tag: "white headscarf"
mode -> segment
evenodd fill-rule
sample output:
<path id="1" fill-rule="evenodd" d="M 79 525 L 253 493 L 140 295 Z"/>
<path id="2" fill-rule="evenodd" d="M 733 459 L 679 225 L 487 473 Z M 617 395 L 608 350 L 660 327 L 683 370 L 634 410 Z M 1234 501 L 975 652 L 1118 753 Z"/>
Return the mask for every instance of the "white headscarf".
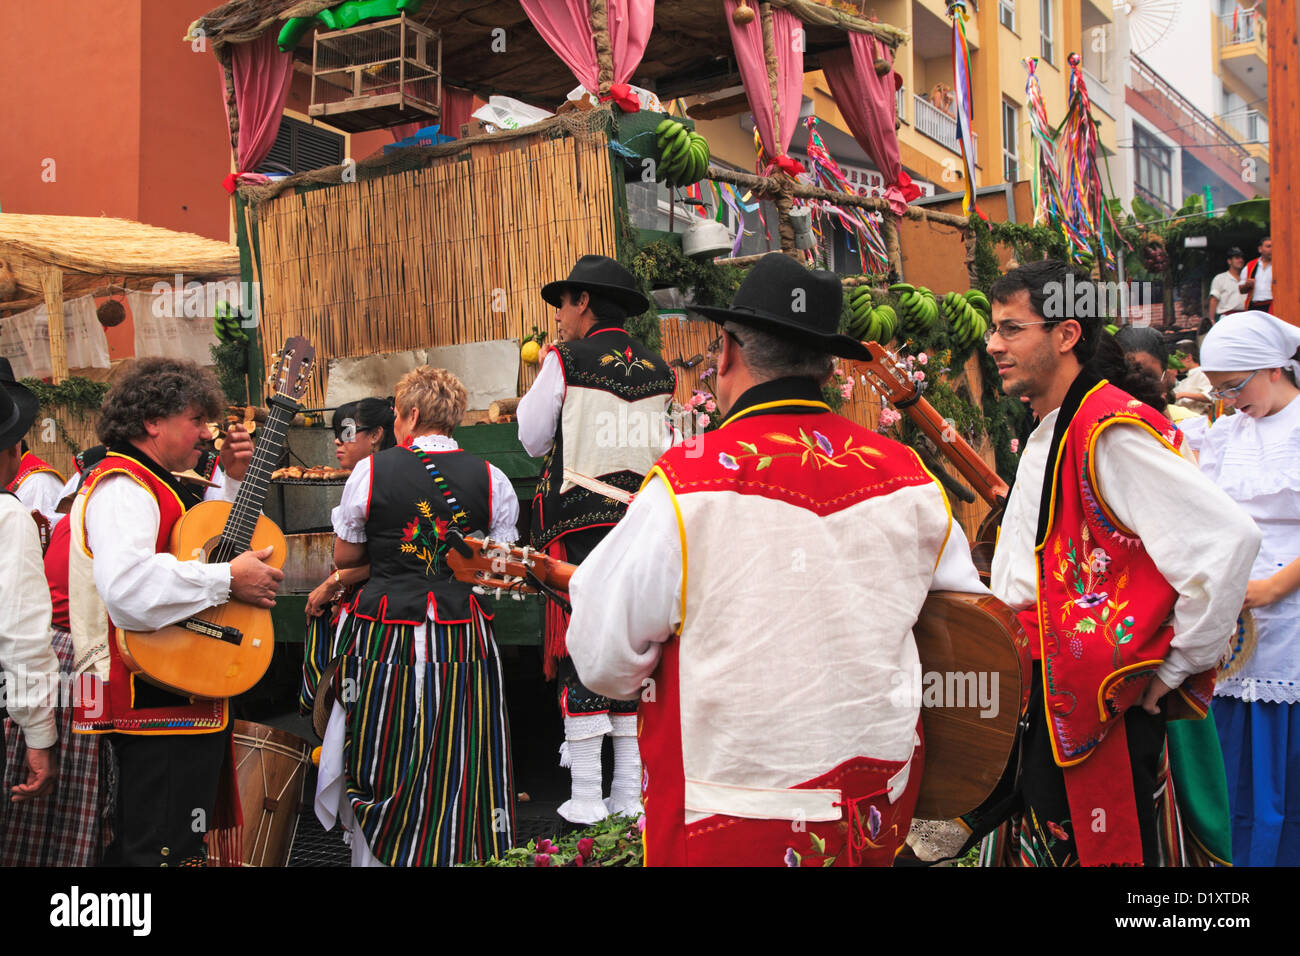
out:
<path id="1" fill-rule="evenodd" d="M 1232 372 L 1276 368 L 1289 368 L 1300 379 L 1300 362 L 1295 359 L 1300 346 L 1300 329 L 1268 313 L 1257 311 L 1247 311 L 1224 316 L 1207 334 L 1201 348 L 1200 368 L 1208 372 Z"/>

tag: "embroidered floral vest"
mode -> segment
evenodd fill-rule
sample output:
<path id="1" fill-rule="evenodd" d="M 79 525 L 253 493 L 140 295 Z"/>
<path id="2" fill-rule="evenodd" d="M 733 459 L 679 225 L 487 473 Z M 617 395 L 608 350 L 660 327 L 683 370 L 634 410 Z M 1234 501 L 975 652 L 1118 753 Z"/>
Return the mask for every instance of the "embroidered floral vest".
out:
<path id="1" fill-rule="evenodd" d="M 108 629 L 109 676 L 107 686 L 97 677 L 87 673 L 78 677 L 73 729 L 81 733 L 110 731 L 132 734 L 211 733 L 224 729 L 228 718 L 229 699 L 207 699 L 183 696 L 156 686 L 127 668 L 120 655 L 115 637 L 116 629 L 110 618 Z M 155 544 L 156 552 L 167 552 L 172 528 L 187 509 L 172 482 L 166 481 L 145 463 L 120 452 L 111 452 L 87 474 L 80 494 L 87 496 L 85 504 L 90 507 L 98 483 L 110 475 L 125 474 L 150 493 L 159 507 L 159 528 Z M 70 528 L 72 538 L 68 548 L 77 547 L 93 559 L 93 550 L 87 543 L 82 528 Z"/>
<path id="2" fill-rule="evenodd" d="M 1167 655 L 1173 635 L 1170 619 L 1177 595 L 1158 570 L 1139 539 L 1117 521 L 1098 492 L 1095 453 L 1097 441 L 1107 427 L 1141 427 L 1176 454 L 1183 436 L 1164 416 L 1105 381 L 1086 393 L 1057 451 L 1054 468 L 1048 474 L 1054 485 L 1047 534 L 1038 548 L 1038 638 L 1043 667 L 1046 713 L 1057 763 L 1064 767 L 1085 760 L 1126 709 L 1139 703 L 1155 673 Z M 1169 699 L 1169 719 L 1204 716 L 1214 689 L 1214 670 L 1191 676 Z"/>
<path id="3" fill-rule="evenodd" d="M 372 459 L 370 504 L 365 528 L 371 576 L 361 589 L 350 610 L 359 617 L 391 623 L 416 625 L 426 622 L 431 605 L 440 624 L 469 622 L 471 601 L 476 601 L 470 584 L 454 580 L 445 560 L 449 546 L 445 532 L 452 523 L 465 534 L 489 532 L 492 512 L 490 475 L 485 461 L 465 451 L 430 452 L 398 446 L 378 453 Z M 439 475 L 436 480 L 426 466 L 431 462 Z"/>
<path id="4" fill-rule="evenodd" d="M 34 453 L 27 451 L 21 457 L 17 474 L 7 487 L 10 492 L 16 493 L 21 485 L 34 474 L 42 472 L 52 473 L 62 484 L 66 480 L 54 467 L 38 457 Z"/>
<path id="5" fill-rule="evenodd" d="M 627 506 L 565 481 L 565 467 L 633 493 L 663 450 L 667 408 L 675 387 L 675 374 L 662 358 L 619 328 L 599 325 L 583 339 L 554 345 L 565 378 L 565 395 L 554 443 L 545 460 L 533 504 L 530 543 L 539 550 L 569 532 L 615 525 L 625 512 Z"/>
<path id="6" fill-rule="evenodd" d="M 805 821 L 843 833 L 842 808 L 881 792 L 882 780 L 891 780 L 890 799 L 870 813 L 860 836 L 862 845 L 879 846 L 906 835 L 912 807 L 901 798 L 916 745 L 920 702 L 921 664 L 911 631 L 952 525 L 944 494 L 911 450 L 834 414 L 821 402 L 801 397 L 751 405 L 719 430 L 666 452 L 645 482 L 664 481 L 672 493 L 682 540 L 682 623 L 678 637 L 670 639 L 639 707 L 645 780 L 647 860 L 656 863 L 708 862 L 692 828 L 712 826 L 715 817 Z M 870 787 L 854 773 L 867 767 L 883 775 Z M 768 855 L 775 866 L 787 845 L 783 842 Z M 789 837 L 787 823 L 776 836 Z"/>

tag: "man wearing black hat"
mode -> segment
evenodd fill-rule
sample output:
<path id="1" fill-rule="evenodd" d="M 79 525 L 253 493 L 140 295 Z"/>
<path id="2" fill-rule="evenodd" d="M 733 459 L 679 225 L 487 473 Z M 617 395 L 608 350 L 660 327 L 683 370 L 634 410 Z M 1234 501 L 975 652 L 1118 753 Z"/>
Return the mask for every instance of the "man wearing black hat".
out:
<path id="1" fill-rule="evenodd" d="M 960 527 L 953 522 L 944 492 L 912 450 L 833 413 L 820 394 L 836 357 L 867 358 L 863 345 L 837 333 L 842 297 L 839 279 L 776 253 L 756 263 L 728 308 L 698 308 L 723 328 L 715 395 L 727 412 L 723 427 L 661 456 L 625 517 L 569 582 L 574 611 L 567 641 L 580 677 L 595 690 L 619 698 L 640 696 L 647 865 L 890 865 L 909 830 L 924 761 L 919 718 L 922 673 L 912 627 L 931 588 L 983 592 Z"/>
<path id="2" fill-rule="evenodd" d="M 45 580 L 38 531 L 29 511 L 10 491 L 0 490 L 0 579 L 0 665 L 5 673 L 4 701 L 10 717 L 23 729 L 28 770 L 25 782 L 13 787 L 12 800 L 24 801 L 42 795 L 54 785 L 56 772 L 51 750 L 58 739 L 54 709 L 59 689 L 58 663 L 50 644 L 51 602 Z M 0 489 L 15 479 L 22 454 L 20 443 L 36 418 L 40 403 L 27 388 L 10 381 L 0 384 Z M 0 747 L 0 772 L 5 757 Z"/>
<path id="3" fill-rule="evenodd" d="M 540 294 L 556 311 L 559 342 L 548 351 L 536 381 L 517 407 L 520 441 L 531 456 L 547 455 L 533 504 L 531 546 L 568 562 L 580 563 L 624 515 L 626 504 L 589 487 L 592 479 L 631 494 L 669 442 L 666 413 L 676 383 L 673 373 L 662 358 L 624 331 L 623 321 L 650 308 L 631 273 L 616 261 L 596 254 L 581 257 L 566 279 L 546 284 Z M 561 678 L 560 702 L 566 728 L 562 762 L 572 770 L 572 797 L 558 808 L 560 815 L 575 823 L 593 824 L 610 813 L 638 813 L 641 773 L 636 741 L 636 702 L 611 701 L 588 690 L 578 681 L 565 649 L 566 615 L 553 605 L 548 605 L 545 633 L 546 676 Z M 614 738 L 615 766 L 611 797 L 602 801 L 601 747 L 606 733 Z"/>

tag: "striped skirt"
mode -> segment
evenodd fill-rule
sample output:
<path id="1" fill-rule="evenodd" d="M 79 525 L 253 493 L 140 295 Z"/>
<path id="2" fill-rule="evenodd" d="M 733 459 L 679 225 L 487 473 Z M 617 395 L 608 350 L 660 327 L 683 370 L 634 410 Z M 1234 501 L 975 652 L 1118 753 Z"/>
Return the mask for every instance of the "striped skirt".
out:
<path id="1" fill-rule="evenodd" d="M 306 717 L 312 714 L 316 694 L 324 669 L 339 652 L 338 645 L 339 630 L 336 623 L 335 609 L 332 605 L 326 613 L 307 617 L 303 651 L 303 673 L 298 699 L 299 712 Z"/>
<path id="2" fill-rule="evenodd" d="M 73 709 L 69 706 L 57 709 L 59 740 L 54 749 L 59 777 L 52 792 L 30 801 L 15 803 L 8 799 L 12 787 L 26 781 L 26 748 L 20 728 L 11 718 L 4 721 L 6 760 L 3 807 L 4 829 L 0 845 L 0 866 L 73 866 L 78 867 L 97 866 L 111 837 L 113 754 L 105 736 L 74 734 L 72 728 Z M 51 629 L 53 647 L 63 675 L 70 674 L 73 663 L 73 647 L 67 630 Z"/>
<path id="3" fill-rule="evenodd" d="M 339 698 L 347 717 L 343 759 L 348 799 L 359 830 L 377 861 L 392 866 L 442 866 L 499 855 L 514 846 L 514 791 L 501 666 L 489 621 L 474 607 L 472 622 L 460 625 L 391 625 L 345 615 L 340 627 L 338 645 L 344 655 L 338 678 Z"/>

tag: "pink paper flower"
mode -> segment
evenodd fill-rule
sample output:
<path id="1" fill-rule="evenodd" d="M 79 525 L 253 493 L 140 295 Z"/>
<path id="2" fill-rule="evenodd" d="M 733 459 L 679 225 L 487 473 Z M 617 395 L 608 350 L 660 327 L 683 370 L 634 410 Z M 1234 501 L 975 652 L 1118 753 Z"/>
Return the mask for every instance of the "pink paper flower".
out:
<path id="1" fill-rule="evenodd" d="M 712 413 L 716 411 L 716 402 L 710 398 L 705 402 L 704 407 L 706 412 Z"/>
<path id="2" fill-rule="evenodd" d="M 913 373 L 914 381 L 920 382 L 925 381 L 925 372 L 918 370 Z"/>
<path id="3" fill-rule="evenodd" d="M 578 841 L 577 846 L 577 851 L 579 855 L 579 861 L 583 861 L 590 858 L 594 850 L 595 842 L 593 838 L 585 837 Z"/>
<path id="4" fill-rule="evenodd" d="M 1020 443 L 1018 438 L 1011 438 L 1009 445 L 1011 454 L 1017 454 L 1019 451 L 1019 447 Z"/>
<path id="5" fill-rule="evenodd" d="M 707 414 L 700 414 L 697 420 L 700 428 L 707 428 L 711 420 Z"/>
<path id="6" fill-rule="evenodd" d="M 540 853 L 534 856 L 534 865 L 540 867 L 549 867 L 551 864 L 551 858 L 549 854 L 544 853 Z"/>
<path id="7" fill-rule="evenodd" d="M 851 400 L 853 389 L 853 383 L 851 379 L 842 384 L 840 388 L 840 394 L 844 400 Z"/>
<path id="8" fill-rule="evenodd" d="M 917 361 L 923 366 L 928 364 L 928 355 L 924 352 L 922 352 L 917 355 Z"/>

